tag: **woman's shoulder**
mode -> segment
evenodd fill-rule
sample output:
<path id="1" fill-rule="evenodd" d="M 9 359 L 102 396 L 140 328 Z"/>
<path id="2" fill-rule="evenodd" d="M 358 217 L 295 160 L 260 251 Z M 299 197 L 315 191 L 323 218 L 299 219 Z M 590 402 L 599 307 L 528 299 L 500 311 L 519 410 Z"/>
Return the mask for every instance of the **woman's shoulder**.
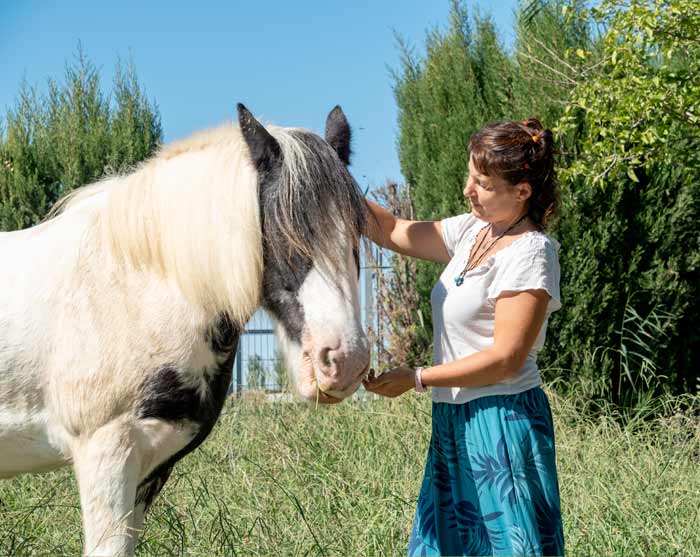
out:
<path id="1" fill-rule="evenodd" d="M 505 249 L 501 250 L 504 256 L 509 257 L 516 257 L 526 255 L 535 256 L 539 255 L 541 256 L 558 258 L 558 254 L 560 249 L 560 244 L 555 238 L 540 230 L 532 230 L 524 233 L 513 240 Z"/>
<path id="2" fill-rule="evenodd" d="M 444 242 L 451 256 L 459 244 L 487 224 L 476 217 L 470 212 L 444 218 L 440 222 L 440 227 Z"/>
<path id="3" fill-rule="evenodd" d="M 556 311 L 561 307 L 559 286 L 560 278 L 560 269 L 558 255 L 560 244 L 556 239 L 541 231 L 530 231 L 519 237 L 507 247 L 496 253 L 492 261 L 493 267 L 492 281 L 488 289 L 488 298 L 494 301 L 498 299 L 503 292 L 510 292 L 528 290 L 545 290 L 550 296 L 548 312 Z"/>
<path id="4" fill-rule="evenodd" d="M 561 246 L 557 239 L 543 231 L 537 230 L 538 231 L 533 231 L 528 234 L 530 238 L 531 244 L 535 248 L 551 250 L 558 252 Z"/>
<path id="5" fill-rule="evenodd" d="M 501 275 L 533 276 L 533 277 L 549 275 L 556 277 L 560 275 L 559 254 L 560 244 L 556 239 L 541 231 L 528 231 L 517 238 L 507 246 L 494 254 L 491 259 L 494 271 Z"/>

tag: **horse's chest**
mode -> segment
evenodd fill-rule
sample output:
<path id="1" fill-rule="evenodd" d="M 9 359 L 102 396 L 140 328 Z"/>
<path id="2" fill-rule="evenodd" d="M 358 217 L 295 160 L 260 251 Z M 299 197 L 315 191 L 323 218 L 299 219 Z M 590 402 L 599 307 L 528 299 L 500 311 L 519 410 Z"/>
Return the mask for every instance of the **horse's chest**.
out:
<path id="1" fill-rule="evenodd" d="M 197 370 L 196 366 L 181 370 L 175 365 L 163 365 L 151 371 L 142 386 L 142 395 L 136 410 L 143 428 L 152 427 L 151 435 L 160 437 L 161 442 L 151 456 L 151 465 L 146 466 L 148 471 L 139 485 L 136 498 L 137 504 L 147 508 L 165 483 L 175 463 L 199 446 L 209 434 L 221 412 L 231 380 L 233 363 L 239 336 L 238 329 L 232 326 L 228 319 L 223 318 L 207 332 L 205 340 L 207 348 L 199 354 L 207 359 L 213 357 L 217 365 Z M 185 434 L 190 435 L 185 439 L 181 438 Z M 170 443 L 173 439 L 180 444 Z"/>
<path id="2" fill-rule="evenodd" d="M 229 388 L 232 376 L 232 368 L 239 336 L 237 328 L 233 327 L 226 318 L 222 318 L 205 336 L 204 344 L 192 352 L 188 365 L 164 364 L 150 371 L 144 380 L 136 410 L 137 417 L 142 420 L 158 420 L 164 423 L 189 427 L 193 433 L 190 442 L 167 461 L 171 464 L 198 446 L 209 434 L 220 414 Z"/>

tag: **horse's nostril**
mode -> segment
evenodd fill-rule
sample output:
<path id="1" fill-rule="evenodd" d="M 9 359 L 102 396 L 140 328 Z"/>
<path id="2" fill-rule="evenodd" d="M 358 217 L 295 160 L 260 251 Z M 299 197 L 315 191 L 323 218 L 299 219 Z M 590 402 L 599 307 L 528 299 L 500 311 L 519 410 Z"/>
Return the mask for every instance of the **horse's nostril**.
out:
<path id="1" fill-rule="evenodd" d="M 331 349 L 327 347 L 321 350 L 319 354 L 319 359 L 323 366 L 326 367 L 330 367 L 331 365 Z"/>
<path id="2" fill-rule="evenodd" d="M 334 348 L 327 346 L 317 351 L 316 360 L 320 368 L 324 370 L 324 372 L 333 374 L 341 372 L 344 358 L 342 351 L 338 348 Z"/>

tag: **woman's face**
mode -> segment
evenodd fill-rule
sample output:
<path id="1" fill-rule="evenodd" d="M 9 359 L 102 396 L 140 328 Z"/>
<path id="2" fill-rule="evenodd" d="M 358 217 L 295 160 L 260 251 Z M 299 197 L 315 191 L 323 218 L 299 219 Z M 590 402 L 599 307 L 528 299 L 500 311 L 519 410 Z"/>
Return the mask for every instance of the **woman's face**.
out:
<path id="1" fill-rule="evenodd" d="M 485 176 L 477 171 L 470 156 L 468 178 L 463 192 L 465 197 L 469 199 L 474 216 L 488 222 L 502 222 L 511 221 L 524 212 L 526 203 L 531 191 L 529 184 L 524 183 L 513 186 L 501 178 L 494 176 Z"/>

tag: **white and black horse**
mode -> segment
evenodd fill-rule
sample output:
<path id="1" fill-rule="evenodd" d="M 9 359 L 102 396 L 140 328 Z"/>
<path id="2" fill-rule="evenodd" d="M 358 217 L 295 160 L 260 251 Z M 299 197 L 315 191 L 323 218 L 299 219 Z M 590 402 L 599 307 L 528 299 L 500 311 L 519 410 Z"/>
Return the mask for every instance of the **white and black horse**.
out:
<path id="1" fill-rule="evenodd" d="M 350 157 L 350 128 L 339 106 L 328 116 L 325 141 L 307 130 L 261 126 L 244 106 L 238 105 L 238 126 L 231 124 L 170 145 L 128 175 L 113 177 L 80 189 L 60 203 L 51 219 L 30 229 L 0 235 L 0 478 L 72 465 L 77 478 L 83 516 L 85 551 L 88 555 L 131 555 L 147 509 L 164 485 L 175 463 L 205 441 L 221 411 L 229 384 L 239 334 L 252 313 L 261 305 L 275 318 L 294 385 L 303 398 L 325 403 L 338 402 L 356 391 L 369 365 L 369 346 L 361 326 L 358 293 L 358 243 L 366 225 L 366 203 L 346 167 Z"/>

